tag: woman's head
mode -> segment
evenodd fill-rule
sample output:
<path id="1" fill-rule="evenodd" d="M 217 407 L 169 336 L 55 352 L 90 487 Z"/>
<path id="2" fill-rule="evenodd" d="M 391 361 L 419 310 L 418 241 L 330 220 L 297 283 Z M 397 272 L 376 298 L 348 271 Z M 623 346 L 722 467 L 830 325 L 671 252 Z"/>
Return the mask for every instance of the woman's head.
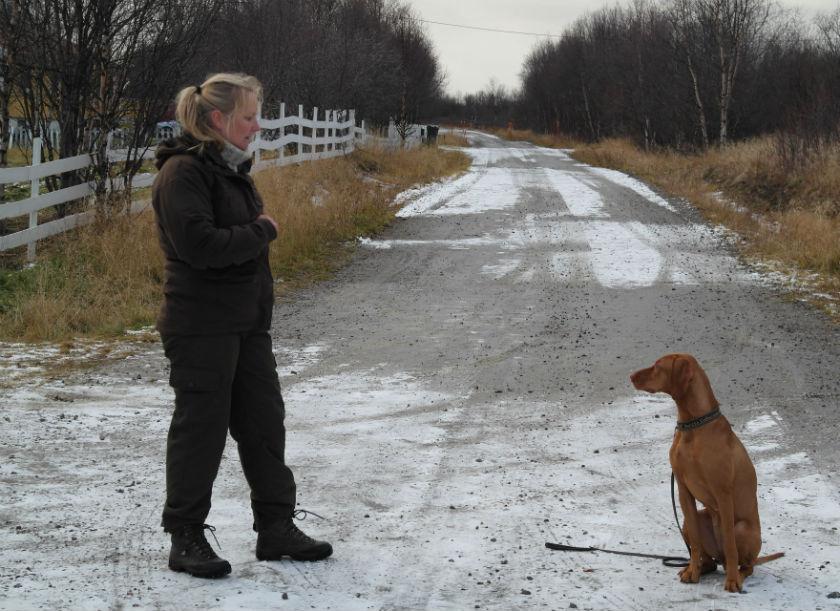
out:
<path id="1" fill-rule="evenodd" d="M 241 149 L 246 149 L 252 137 L 259 129 L 257 122 L 257 107 L 262 95 L 262 86 L 255 77 L 237 73 L 218 73 L 207 78 L 200 87 L 189 86 L 181 90 L 177 97 L 176 117 L 183 129 L 201 142 L 213 142 L 221 146 L 227 141 Z"/>

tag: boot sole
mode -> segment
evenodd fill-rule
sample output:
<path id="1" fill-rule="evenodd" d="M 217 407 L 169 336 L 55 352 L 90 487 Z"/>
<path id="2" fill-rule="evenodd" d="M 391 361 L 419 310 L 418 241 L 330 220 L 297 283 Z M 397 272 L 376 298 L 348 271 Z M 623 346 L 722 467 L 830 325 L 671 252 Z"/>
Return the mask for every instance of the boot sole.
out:
<path id="1" fill-rule="evenodd" d="M 230 566 L 220 568 L 219 570 L 205 572 L 189 570 L 185 567 L 169 565 L 169 569 L 175 572 L 184 572 L 194 577 L 209 579 L 215 579 L 225 577 L 232 571 Z"/>
<path id="2" fill-rule="evenodd" d="M 309 561 L 311 562 L 325 559 L 332 555 L 333 551 L 334 550 L 330 549 L 324 553 L 320 553 L 311 555 L 293 554 L 266 554 L 257 552 L 256 556 L 259 561 L 268 561 L 281 560 L 285 558 L 290 558 L 296 561 Z"/>

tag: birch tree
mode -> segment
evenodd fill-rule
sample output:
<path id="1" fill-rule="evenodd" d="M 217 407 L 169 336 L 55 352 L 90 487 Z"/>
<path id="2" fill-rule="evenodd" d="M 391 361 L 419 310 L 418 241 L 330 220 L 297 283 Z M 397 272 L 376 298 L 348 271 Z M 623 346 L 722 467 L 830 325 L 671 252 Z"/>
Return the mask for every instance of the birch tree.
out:
<path id="1" fill-rule="evenodd" d="M 759 37 L 770 17 L 770 6 L 767 0 L 692 0 L 696 3 L 698 16 L 701 22 L 709 26 L 716 53 L 717 69 L 719 77 L 718 107 L 719 115 L 719 144 L 724 145 L 728 142 L 730 113 L 738 73 L 748 48 L 759 43 Z"/>
<path id="2" fill-rule="evenodd" d="M 675 57 L 681 62 L 688 74 L 695 111 L 697 126 L 703 148 L 709 148 L 709 132 L 703 93 L 701 89 L 700 62 L 703 55 L 702 30 L 700 26 L 698 15 L 698 5 L 695 0 L 673 0 L 667 12 L 668 19 L 671 26 L 671 39 Z"/>

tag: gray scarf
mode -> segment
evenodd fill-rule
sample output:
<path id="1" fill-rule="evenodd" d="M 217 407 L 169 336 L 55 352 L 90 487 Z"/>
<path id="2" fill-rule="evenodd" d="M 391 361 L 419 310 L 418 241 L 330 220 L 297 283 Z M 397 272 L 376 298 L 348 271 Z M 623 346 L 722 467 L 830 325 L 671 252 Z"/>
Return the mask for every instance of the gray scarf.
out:
<path id="1" fill-rule="evenodd" d="M 222 158 L 233 171 L 237 171 L 241 164 L 251 159 L 252 153 L 246 150 L 240 149 L 229 142 L 225 140 L 225 145 L 221 152 Z"/>

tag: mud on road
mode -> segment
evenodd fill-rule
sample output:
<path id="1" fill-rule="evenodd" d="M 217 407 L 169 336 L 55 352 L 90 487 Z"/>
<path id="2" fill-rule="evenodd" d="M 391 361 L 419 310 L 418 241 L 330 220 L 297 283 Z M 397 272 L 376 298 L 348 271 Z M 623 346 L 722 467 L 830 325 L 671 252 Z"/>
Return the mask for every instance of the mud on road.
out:
<path id="1" fill-rule="evenodd" d="M 823 315 L 786 295 L 732 254 L 722 230 L 708 226 L 688 204 L 663 198 L 630 176 L 577 163 L 566 153 L 471 133 L 473 168 L 460 178 L 402 194 L 400 219 L 381 236 L 363 240 L 353 261 L 332 279 L 277 305 L 272 329 L 288 413 L 288 458 L 298 478 L 300 505 L 328 519 L 308 519 L 301 527 L 334 543 L 335 555 L 324 563 L 256 562 L 246 488 L 232 441 L 227 448 L 210 518 L 234 573 L 227 579 L 206 582 L 166 571 L 167 542 L 158 525 L 162 497 L 164 442 L 172 398 L 163 355 L 155 343 L 134 349 L 112 366 L 54 379 L 35 376 L 4 384 L 0 422 L 0 608 L 72 609 L 474 609 L 829 609 L 840 608 L 840 601 L 827 597 L 840 587 L 837 420 L 840 391 L 840 333 Z M 627 375 L 672 350 L 691 352 L 705 368 L 726 414 L 756 464 L 765 553 L 785 551 L 786 558 L 757 568 L 740 596 L 723 592 L 723 573 L 707 576 L 697 585 L 679 584 L 675 570 L 646 559 L 548 552 L 545 541 L 674 555 L 684 552 L 671 512 L 667 455 L 676 415 L 670 399 L 638 394 Z M 10 377 L 22 347 L 4 347 L 0 365 Z"/>

